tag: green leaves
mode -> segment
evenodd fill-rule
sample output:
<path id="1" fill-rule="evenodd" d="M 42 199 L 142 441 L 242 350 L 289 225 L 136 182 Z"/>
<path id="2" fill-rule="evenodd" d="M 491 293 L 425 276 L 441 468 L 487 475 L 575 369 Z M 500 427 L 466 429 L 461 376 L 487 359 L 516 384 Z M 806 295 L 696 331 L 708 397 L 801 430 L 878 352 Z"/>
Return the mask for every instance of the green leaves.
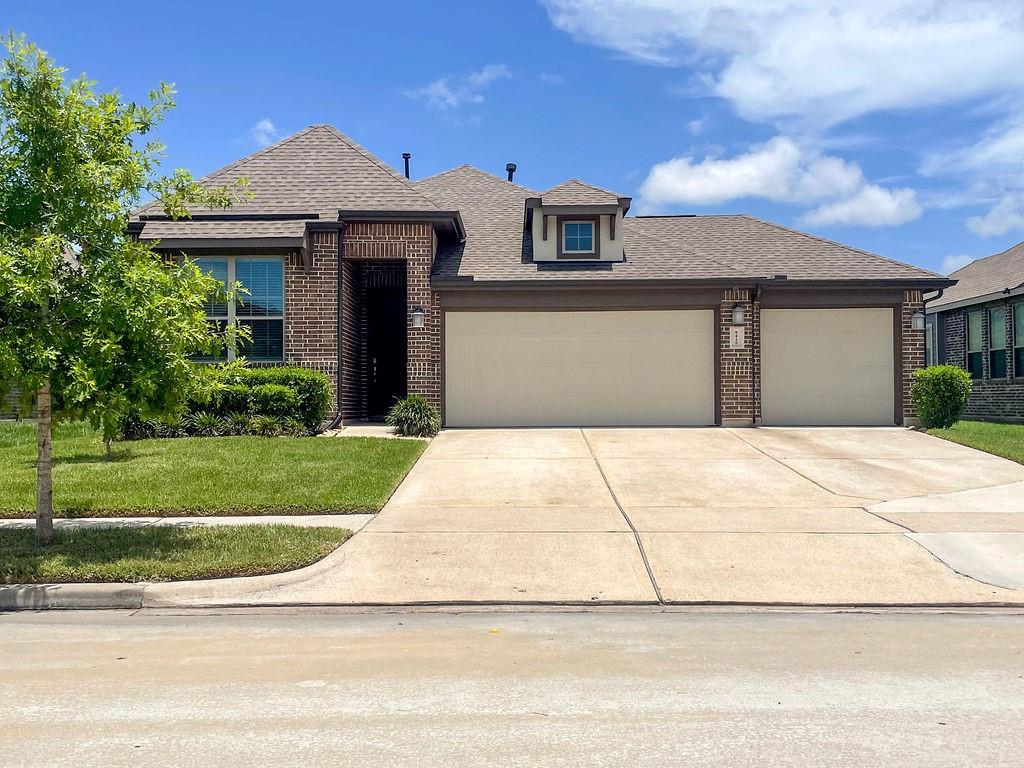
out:
<path id="1" fill-rule="evenodd" d="M 56 412 L 68 417 L 87 418 L 110 434 L 129 406 L 155 416 L 179 411 L 202 376 L 190 358 L 222 347 L 226 339 L 216 336 L 204 318 L 204 302 L 220 285 L 190 262 L 166 265 L 148 244 L 133 239 L 126 231 L 132 209 L 145 199 L 158 199 L 169 217 L 186 217 L 194 207 L 225 208 L 250 196 L 244 178 L 229 187 L 208 188 L 180 169 L 165 177 L 157 173 L 165 146 L 152 135 L 174 103 L 174 87 L 164 82 L 150 93 L 148 103 L 125 102 L 117 92 L 96 93 L 96 84 L 83 76 L 70 80 L 44 53 L 20 35 L 3 38 L 6 55 L 0 65 L 0 393 L 14 385 L 23 392 L 34 393 L 45 376 L 51 381 Z"/>

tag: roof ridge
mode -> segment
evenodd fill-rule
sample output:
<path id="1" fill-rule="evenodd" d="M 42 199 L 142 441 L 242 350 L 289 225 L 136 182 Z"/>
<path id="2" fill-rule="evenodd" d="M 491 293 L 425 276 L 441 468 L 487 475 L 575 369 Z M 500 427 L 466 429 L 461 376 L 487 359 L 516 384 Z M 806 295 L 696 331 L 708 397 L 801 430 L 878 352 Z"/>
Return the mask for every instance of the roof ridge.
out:
<path id="1" fill-rule="evenodd" d="M 396 180 L 401 182 L 411 191 L 436 208 L 440 209 L 435 202 L 429 199 L 418 190 L 412 182 L 367 149 L 346 135 L 330 124 L 320 124 L 312 128 L 320 127 L 324 128 L 333 136 L 358 153 L 367 160 L 386 172 Z"/>
<path id="2" fill-rule="evenodd" d="M 744 213 L 735 215 L 781 230 L 856 253 L 881 260 L 895 265 L 912 268 L 932 276 L 941 278 L 945 277 L 929 270 L 888 257 L 826 238 L 755 217 L 749 214 Z"/>
<path id="3" fill-rule="evenodd" d="M 1010 254 L 1010 252 L 1024 245 L 1024 240 L 1002 251 L 986 256 L 973 259 L 967 264 L 953 272 L 949 276 L 955 275 L 958 272 L 985 261 Z"/>
<path id="4" fill-rule="evenodd" d="M 529 195 L 534 195 L 539 193 L 531 189 L 502 178 L 496 174 L 494 174 L 479 168 L 469 163 L 463 163 L 463 164 L 441 172 L 425 177 L 414 182 L 415 184 L 434 179 L 462 170 L 468 170 L 478 174 L 518 189 Z"/>
<path id="5" fill-rule="evenodd" d="M 617 197 L 622 197 L 618 193 L 608 189 L 599 187 L 576 177 L 572 177 L 553 186 L 541 193 L 542 194 L 555 190 L 570 183 L 575 183 L 595 191 L 611 195 Z"/>

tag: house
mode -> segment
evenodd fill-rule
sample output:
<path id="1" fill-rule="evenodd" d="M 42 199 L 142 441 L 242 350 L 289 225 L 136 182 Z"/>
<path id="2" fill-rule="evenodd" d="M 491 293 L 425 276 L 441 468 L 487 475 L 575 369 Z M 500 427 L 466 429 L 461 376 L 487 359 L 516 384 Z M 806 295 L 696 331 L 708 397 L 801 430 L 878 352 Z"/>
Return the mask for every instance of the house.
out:
<path id="1" fill-rule="evenodd" d="M 195 210 L 190 220 L 169 221 L 155 205 L 140 210 L 130 230 L 168 255 L 186 253 L 223 280 L 240 280 L 252 294 L 244 305 L 209 307 L 211 323 L 245 323 L 254 336 L 244 353 L 254 365 L 285 361 L 325 371 L 334 381 L 338 412 L 345 421 L 380 417 L 398 397 L 416 391 L 438 407 L 447 426 L 904 424 L 914 420 L 909 391 L 911 372 L 924 364 L 924 299 L 953 284 L 949 278 L 745 215 L 630 216 L 631 199 L 574 179 L 540 192 L 517 184 L 511 162 L 503 178 L 466 165 L 417 181 L 410 180 L 329 125 L 315 125 L 210 175 L 211 185 L 248 177 L 255 198 L 226 212 Z"/>
<path id="2" fill-rule="evenodd" d="M 927 304 L 927 359 L 929 364 L 953 364 L 967 369 L 974 380 L 972 394 L 965 412 L 966 418 L 1005 421 L 1024 421 L 1024 242 L 1003 252 L 974 261 L 949 276 L 958 283 Z"/>

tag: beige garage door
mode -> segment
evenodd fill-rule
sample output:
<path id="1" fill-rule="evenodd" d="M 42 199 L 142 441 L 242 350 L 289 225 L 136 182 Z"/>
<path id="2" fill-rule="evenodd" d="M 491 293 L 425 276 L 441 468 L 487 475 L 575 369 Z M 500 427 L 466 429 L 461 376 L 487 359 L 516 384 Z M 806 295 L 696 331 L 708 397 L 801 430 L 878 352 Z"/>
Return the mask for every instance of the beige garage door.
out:
<path id="1" fill-rule="evenodd" d="M 762 356 L 762 418 L 766 425 L 889 425 L 894 423 L 894 347 L 892 310 L 887 308 L 850 308 L 844 309 L 768 309 L 761 311 Z"/>
<path id="2" fill-rule="evenodd" d="M 714 423 L 714 352 L 713 313 L 710 309 L 679 311 L 600 311 L 446 312 L 445 317 L 445 416 L 447 426 L 677 425 L 706 425 Z"/>

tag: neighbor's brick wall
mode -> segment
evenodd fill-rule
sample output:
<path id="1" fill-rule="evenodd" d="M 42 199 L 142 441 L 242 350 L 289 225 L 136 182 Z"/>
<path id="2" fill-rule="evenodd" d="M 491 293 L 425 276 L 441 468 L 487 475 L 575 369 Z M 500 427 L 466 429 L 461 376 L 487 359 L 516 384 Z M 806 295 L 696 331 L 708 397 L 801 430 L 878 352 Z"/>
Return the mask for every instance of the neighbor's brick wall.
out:
<path id="1" fill-rule="evenodd" d="M 903 412 L 902 413 L 904 420 L 917 418 L 911 397 L 911 389 L 914 371 L 925 365 L 925 330 L 915 331 L 912 327 L 912 316 L 914 312 L 923 311 L 923 300 L 921 290 L 904 291 L 904 300 L 901 305 L 900 314 L 902 369 L 901 383 Z"/>
<path id="2" fill-rule="evenodd" d="M 719 315 L 721 416 L 723 422 L 738 419 L 748 420 L 752 423 L 758 417 L 759 405 L 759 394 L 755 386 L 756 359 L 760 354 L 759 319 L 755 320 L 755 313 L 749 289 L 730 289 L 723 293 Z M 738 303 L 743 306 L 745 311 L 744 333 L 745 341 L 743 349 L 730 349 L 730 341 L 732 322 L 732 307 Z"/>
<path id="3" fill-rule="evenodd" d="M 330 376 L 332 389 L 336 393 L 339 386 L 337 364 L 338 338 L 337 305 L 337 292 L 339 243 L 337 231 L 319 231 L 310 233 L 311 267 L 307 273 L 299 253 L 290 254 L 285 261 L 285 359 L 288 363 L 320 371 Z M 336 414 L 336 399 L 332 397 L 331 416 Z"/>
<path id="4" fill-rule="evenodd" d="M 976 309 L 985 310 L 985 315 L 982 330 L 983 352 L 983 377 L 972 381 L 972 393 L 964 413 L 965 419 L 1017 422 L 1024 422 L 1024 371 L 1015 370 L 1012 344 L 1014 336 L 1013 306 L 1019 299 L 1002 299 L 973 307 L 950 310 L 939 314 L 943 342 L 940 346 L 940 363 L 955 365 L 966 368 L 966 343 L 967 313 Z M 988 309 L 1000 305 L 1005 306 L 1007 319 L 1007 379 L 990 379 L 989 341 L 990 335 Z"/>
<path id="5" fill-rule="evenodd" d="M 343 260 L 402 260 L 406 261 L 407 297 L 408 308 L 418 304 L 425 310 L 425 327 L 421 329 L 411 328 L 411 311 L 407 312 L 408 344 L 407 386 L 409 392 L 421 394 L 435 407 L 440 408 L 440 352 L 441 348 L 439 299 L 430 287 L 430 275 L 434 251 L 432 225 L 422 223 L 351 222 L 346 229 L 343 248 Z"/>

